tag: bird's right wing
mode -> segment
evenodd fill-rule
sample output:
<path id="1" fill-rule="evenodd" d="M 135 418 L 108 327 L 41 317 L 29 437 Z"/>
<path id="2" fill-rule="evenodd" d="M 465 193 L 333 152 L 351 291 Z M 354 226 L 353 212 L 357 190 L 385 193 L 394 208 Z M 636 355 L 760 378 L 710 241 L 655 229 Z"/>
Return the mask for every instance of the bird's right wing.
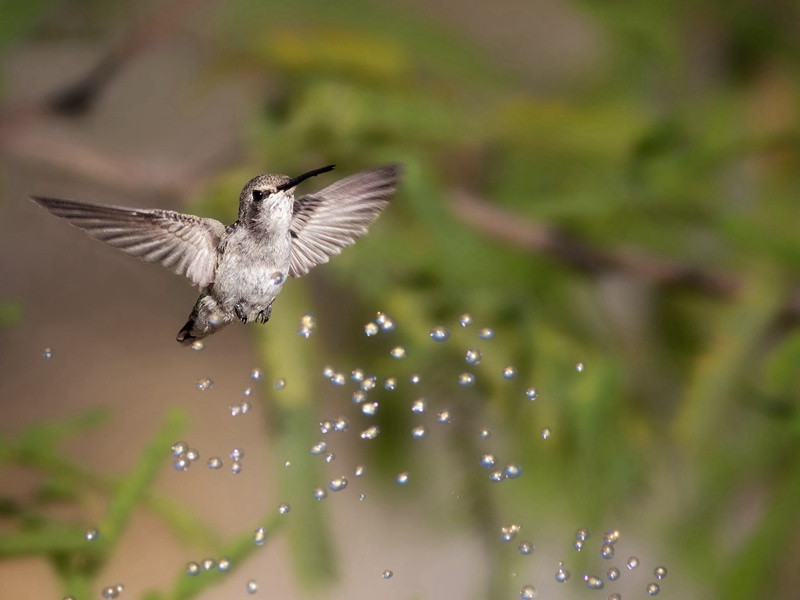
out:
<path id="1" fill-rule="evenodd" d="M 217 220 L 158 209 L 133 209 L 92 204 L 70 200 L 41 197 L 31 198 L 55 215 L 86 231 L 91 236 L 148 262 L 157 262 L 179 274 L 184 275 L 199 286 L 206 286 L 213 281 L 217 260 L 217 249 L 226 227 Z"/>

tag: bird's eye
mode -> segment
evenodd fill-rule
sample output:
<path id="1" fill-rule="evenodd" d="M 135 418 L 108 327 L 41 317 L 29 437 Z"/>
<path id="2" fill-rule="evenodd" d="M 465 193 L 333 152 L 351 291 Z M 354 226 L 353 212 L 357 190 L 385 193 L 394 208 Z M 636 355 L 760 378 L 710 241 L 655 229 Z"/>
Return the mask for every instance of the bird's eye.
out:
<path id="1" fill-rule="evenodd" d="M 253 190 L 252 193 L 252 197 L 254 201 L 259 202 L 263 200 L 265 195 L 263 191 L 259 190 Z"/>

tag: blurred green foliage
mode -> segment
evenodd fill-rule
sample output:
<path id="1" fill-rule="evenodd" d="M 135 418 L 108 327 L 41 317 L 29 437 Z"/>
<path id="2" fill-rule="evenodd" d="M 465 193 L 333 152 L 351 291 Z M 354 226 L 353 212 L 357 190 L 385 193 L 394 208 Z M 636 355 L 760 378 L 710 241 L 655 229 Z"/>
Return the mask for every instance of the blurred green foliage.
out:
<path id="1" fill-rule="evenodd" d="M 540 95 L 512 68 L 489 63 L 471 42 L 411 14 L 374 1 L 331 3 L 298 0 L 266 3 L 242 0 L 215 5 L 207 21 L 191 24 L 206 33 L 217 57 L 207 73 L 211 82 L 250 77 L 263 85 L 263 103 L 246 124 L 247 164 L 215 175 L 205 186 L 202 209 L 230 221 L 235 208 L 231 201 L 248 175 L 266 170 L 291 173 L 335 161 L 341 174 L 384 162 L 404 162 L 407 174 L 397 200 L 366 237 L 307 281 L 292 283 L 277 303 L 275 324 L 253 330 L 257 350 L 270 368 L 283 372 L 320 370 L 326 353 L 300 350 L 293 323 L 309 307 L 332 329 L 326 350 L 341 363 L 387 373 L 396 365 L 349 339 L 380 308 L 402 324 L 395 338 L 427 372 L 458 373 L 475 331 L 458 328 L 455 317 L 466 310 L 496 329 L 465 406 L 477 422 L 492 421 L 527 474 L 512 488 L 491 489 L 470 475 L 480 448 L 474 431 L 465 428 L 452 438 L 476 522 L 531 506 L 566 523 L 603 523 L 622 514 L 644 523 L 704 598 L 790 597 L 798 584 L 796 569 L 800 544 L 800 378 L 797 318 L 784 318 L 795 304 L 800 251 L 800 9 L 793 0 L 571 2 L 597 30 L 603 43 L 584 78 Z M 544 223 L 603 250 L 622 248 L 737 277 L 741 289 L 720 297 L 643 282 L 627 273 L 575 273 L 558 261 L 486 236 L 460 221 L 450 205 L 451 194 L 460 187 L 517 216 L 520 222 Z M 311 377 L 275 408 L 282 447 L 308 447 L 323 385 Z M 297 569 L 306 580 L 335 572 L 322 523 L 290 523 Z M 374 458 L 389 471 L 406 455 L 408 416 L 391 406 L 408 406 L 402 388 L 381 413 L 383 437 Z M 14 3 L 17 18 L 0 31 L 0 46 L 38 34 L 33 19 L 38 14 L 51 37 L 61 3 Z M 109 517 L 122 523 L 149 467 L 120 488 Z M 497 374 L 512 363 L 539 389 L 539 401 L 521 403 L 523 382 L 509 386 Z M 433 350 L 428 331 L 446 323 L 454 334 L 445 347 Z M 452 377 L 444 375 L 427 389 L 431 396 L 451 395 Z M 309 489 L 318 477 L 308 472 L 283 484 Z M 543 425 L 554 431 L 544 451 L 538 432 Z M 313 553 L 308 546 L 308 526 L 317 531 Z M 574 373 L 577 360 L 586 363 L 585 373 Z M 347 301 L 314 301 L 318 295 Z"/>

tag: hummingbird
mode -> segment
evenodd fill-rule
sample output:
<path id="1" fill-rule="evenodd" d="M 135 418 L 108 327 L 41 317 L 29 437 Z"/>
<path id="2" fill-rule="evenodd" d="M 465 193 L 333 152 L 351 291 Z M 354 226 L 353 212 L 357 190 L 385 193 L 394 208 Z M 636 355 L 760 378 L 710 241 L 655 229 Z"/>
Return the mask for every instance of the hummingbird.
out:
<path id="1" fill-rule="evenodd" d="M 281 174 L 265 174 L 254 177 L 242 189 L 239 199 L 238 220 L 227 226 L 214 219 L 160 209 L 136 209 L 87 203 L 73 200 L 36 196 L 31 199 L 55 215 L 84 230 L 87 234 L 148 262 L 156 262 L 187 278 L 202 290 L 186 322 L 177 335 L 177 342 L 188 345 L 212 334 L 235 320 L 266 323 L 270 318 L 272 305 L 288 277 L 300 277 L 357 241 L 387 205 L 401 174 L 400 165 L 390 165 L 363 171 L 340 180 L 314 193 L 295 198 L 295 188 L 306 179 L 333 170 L 335 165 L 329 165 L 292 177 Z"/>

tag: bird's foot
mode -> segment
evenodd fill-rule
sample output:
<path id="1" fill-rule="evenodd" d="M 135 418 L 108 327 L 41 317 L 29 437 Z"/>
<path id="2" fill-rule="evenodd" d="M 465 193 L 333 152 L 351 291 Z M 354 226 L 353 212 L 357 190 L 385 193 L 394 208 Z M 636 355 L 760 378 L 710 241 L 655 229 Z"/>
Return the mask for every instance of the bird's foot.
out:
<path id="1" fill-rule="evenodd" d="M 271 315 L 271 305 L 265 309 L 259 312 L 257 316 L 257 321 L 261 323 L 266 323 L 269 319 Z"/>
<path id="2" fill-rule="evenodd" d="M 243 308 L 242 303 L 237 303 L 234 308 L 234 311 L 237 317 L 240 319 L 242 323 L 247 323 L 247 317 Z"/>

